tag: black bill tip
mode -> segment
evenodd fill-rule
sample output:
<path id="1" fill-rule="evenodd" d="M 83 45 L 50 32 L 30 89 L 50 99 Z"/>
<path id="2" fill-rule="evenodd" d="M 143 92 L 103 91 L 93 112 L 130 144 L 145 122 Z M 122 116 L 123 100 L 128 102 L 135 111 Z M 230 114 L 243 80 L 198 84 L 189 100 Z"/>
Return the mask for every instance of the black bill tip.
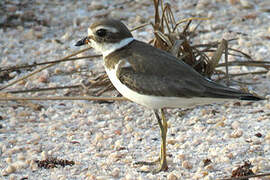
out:
<path id="1" fill-rule="evenodd" d="M 75 46 L 80 46 L 84 45 L 88 43 L 88 37 L 86 37 L 76 43 Z"/>

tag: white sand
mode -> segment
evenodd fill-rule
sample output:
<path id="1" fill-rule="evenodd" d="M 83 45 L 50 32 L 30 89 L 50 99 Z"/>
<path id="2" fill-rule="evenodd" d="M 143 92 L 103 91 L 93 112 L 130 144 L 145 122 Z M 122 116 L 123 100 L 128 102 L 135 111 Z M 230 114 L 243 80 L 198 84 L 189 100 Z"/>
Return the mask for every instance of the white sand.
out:
<path id="1" fill-rule="evenodd" d="M 34 109 L 24 102 L 0 102 L 0 168 L 0 179 L 19 179 L 23 178 L 34 179 L 123 179 L 216 179 L 230 176 L 233 169 L 247 161 L 251 161 L 254 173 L 270 172 L 270 104 L 268 100 L 253 103 L 243 102 L 238 103 L 230 102 L 218 105 L 210 105 L 197 107 L 189 110 L 181 117 L 181 109 L 168 110 L 167 115 L 170 127 L 167 142 L 169 170 L 155 175 L 137 172 L 149 168 L 133 166 L 134 162 L 144 160 L 155 160 L 159 155 L 160 138 L 158 125 L 150 110 L 144 108 L 131 102 L 116 102 L 112 104 L 101 104 L 83 101 L 32 101 L 32 103 L 40 104 L 45 107 L 40 111 Z M 17 14 L 29 20 L 16 19 L 8 22 L 19 25 L 5 29 L 0 28 L 0 67 L 25 63 L 42 62 L 58 59 L 79 50 L 74 44 L 86 35 L 88 26 L 95 19 L 109 15 L 115 18 L 120 18 L 131 28 L 153 19 L 153 12 L 152 1 L 143 0 L 130 2 L 122 1 L 61 1 L 37 0 L 32 4 L 22 1 L 27 6 L 19 7 L 18 0 L 12 3 L 7 1 L 0 2 L 0 6 L 9 11 L 1 16 L 0 23 L 4 22 L 8 15 Z M 269 39 L 270 29 L 270 2 L 262 0 L 229 0 L 225 1 L 215 0 L 184 0 L 182 1 L 169 1 L 180 19 L 193 16 L 200 17 L 214 17 L 211 21 L 203 22 L 198 30 L 211 32 L 202 33 L 194 39 L 194 44 L 211 42 L 223 38 L 239 38 L 229 45 L 250 54 L 255 60 L 270 61 L 270 43 Z M 40 73 L 22 83 L 17 84 L 5 90 L 29 89 L 35 87 L 51 87 L 78 84 L 92 74 L 89 71 L 100 72 L 104 71 L 101 60 L 93 61 L 82 60 L 63 63 Z M 238 80 L 257 84 L 248 85 L 249 89 L 263 96 L 270 95 L 270 71 L 267 75 L 245 76 Z M 49 156 L 75 161 L 75 165 L 50 169 L 39 169 L 33 160 L 42 160 Z M 132 33 L 136 38 L 145 41 L 150 40 L 152 31 L 150 26 Z M 26 96 L 62 96 L 70 90 L 59 90 L 46 92 L 19 94 Z M 260 69 L 238 67 L 229 69 L 233 72 L 246 72 Z M 14 80 L 31 72 L 24 71 L 20 73 L 11 73 L 10 76 L 15 76 Z M 213 162 L 204 167 L 204 159 L 209 159 Z M 48 26 L 41 25 L 33 19 L 37 19 L 43 24 L 47 22 Z M 72 74 L 72 70 L 85 72 Z M 82 55 L 94 54 L 90 51 Z M 113 91 L 110 96 L 117 95 Z M 262 136 L 256 137 L 259 132 Z M 0 86 L 8 83 L 4 82 Z"/>

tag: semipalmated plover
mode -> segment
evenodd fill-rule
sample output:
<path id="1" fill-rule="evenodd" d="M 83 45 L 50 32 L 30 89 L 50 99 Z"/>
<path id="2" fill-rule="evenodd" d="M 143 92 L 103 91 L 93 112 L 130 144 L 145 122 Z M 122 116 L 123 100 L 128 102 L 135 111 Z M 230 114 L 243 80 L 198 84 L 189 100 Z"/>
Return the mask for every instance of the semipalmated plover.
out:
<path id="1" fill-rule="evenodd" d="M 160 168 L 155 172 L 164 171 L 168 169 L 166 158 L 166 145 L 167 123 L 164 114 L 164 108 L 180 108 L 226 101 L 231 99 L 250 100 L 260 100 L 261 98 L 248 93 L 242 92 L 236 89 L 226 87 L 204 77 L 188 65 L 171 54 L 156 48 L 148 44 L 134 39 L 131 33 L 123 23 L 117 20 L 108 19 L 106 20 L 99 20 L 91 25 L 88 29 L 88 36 L 76 43 L 77 46 L 88 44 L 99 52 L 103 54 L 104 66 L 107 74 L 112 83 L 119 92 L 125 97 L 130 100 L 153 110 L 158 122 L 161 132 L 161 139 L 162 137 L 160 156 Z"/>

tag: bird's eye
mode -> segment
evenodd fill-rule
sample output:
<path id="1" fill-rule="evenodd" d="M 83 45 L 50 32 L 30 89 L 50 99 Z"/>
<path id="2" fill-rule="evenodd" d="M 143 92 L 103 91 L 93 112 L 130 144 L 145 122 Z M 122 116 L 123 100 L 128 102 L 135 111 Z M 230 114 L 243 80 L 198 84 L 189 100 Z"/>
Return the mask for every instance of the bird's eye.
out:
<path id="1" fill-rule="evenodd" d="M 99 37 L 103 37 L 107 34 L 107 30 L 105 29 L 100 29 L 96 31 L 96 33 Z"/>

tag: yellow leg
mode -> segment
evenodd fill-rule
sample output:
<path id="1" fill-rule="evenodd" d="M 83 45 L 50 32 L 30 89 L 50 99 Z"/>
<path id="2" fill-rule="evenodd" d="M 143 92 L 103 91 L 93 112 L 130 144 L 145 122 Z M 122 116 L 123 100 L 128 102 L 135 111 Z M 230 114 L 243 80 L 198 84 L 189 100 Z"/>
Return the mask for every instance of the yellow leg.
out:
<path id="1" fill-rule="evenodd" d="M 157 173 L 161 171 L 167 171 L 168 169 L 168 167 L 166 157 L 166 145 L 167 127 L 167 122 L 165 117 L 164 110 L 162 109 L 160 110 L 161 114 L 161 119 L 157 110 L 154 110 L 154 113 L 158 121 L 159 127 L 160 127 L 161 139 L 161 143 L 160 154 L 159 159 L 153 162 L 148 162 L 142 161 L 136 162 L 133 164 L 140 165 L 138 164 L 145 165 L 154 165 L 158 163 L 159 161 L 160 166 L 159 168 L 153 171 L 140 171 L 146 173 L 148 172 Z"/>
<path id="2" fill-rule="evenodd" d="M 161 109 L 161 119 L 159 116 L 157 111 L 154 111 L 156 118 L 157 118 L 161 133 L 161 141 L 160 158 L 160 168 L 155 171 L 156 173 L 161 171 L 165 171 L 169 169 L 168 168 L 166 157 L 166 144 L 167 128 L 167 122 L 165 116 L 164 111 L 165 110 Z"/>

